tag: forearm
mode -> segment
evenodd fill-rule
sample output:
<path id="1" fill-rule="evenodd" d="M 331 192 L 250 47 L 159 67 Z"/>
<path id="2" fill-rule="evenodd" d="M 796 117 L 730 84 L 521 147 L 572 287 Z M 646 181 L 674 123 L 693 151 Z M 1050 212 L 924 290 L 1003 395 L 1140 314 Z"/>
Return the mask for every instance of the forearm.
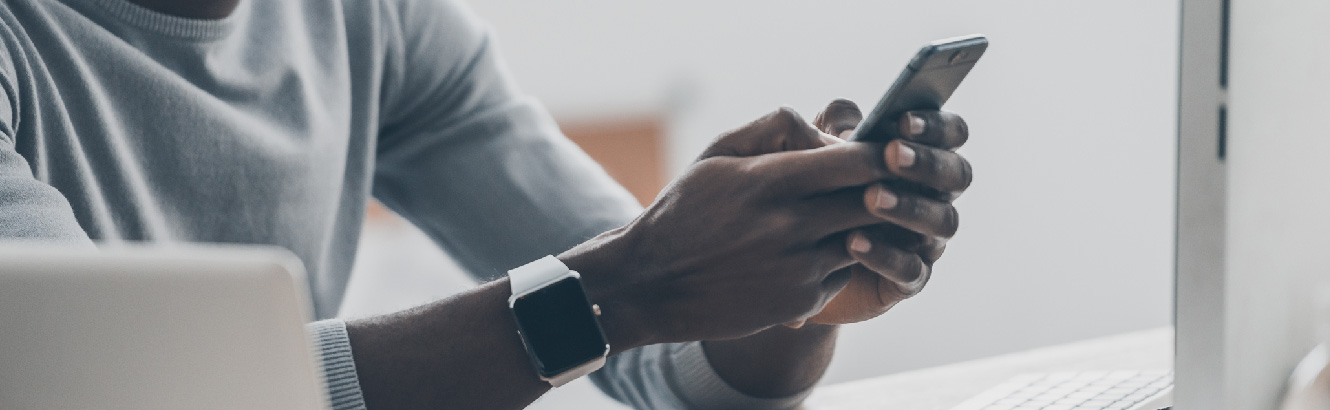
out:
<path id="1" fill-rule="evenodd" d="M 815 385 L 822 377 L 833 355 L 838 326 L 830 325 L 809 324 L 798 329 L 776 326 L 748 337 L 730 340 L 704 342 L 703 347 L 710 363 L 723 380 L 739 391 L 755 397 L 767 398 L 786 397 L 803 392 Z"/>
<path id="2" fill-rule="evenodd" d="M 510 294 L 508 281 L 504 279 L 486 284 L 460 295 L 417 308 L 385 316 L 350 322 L 347 327 L 359 380 L 367 407 L 378 410 L 438 408 L 470 408 L 519 409 L 528 405 L 550 388 L 549 384 L 539 380 L 526 354 L 505 301 Z"/>

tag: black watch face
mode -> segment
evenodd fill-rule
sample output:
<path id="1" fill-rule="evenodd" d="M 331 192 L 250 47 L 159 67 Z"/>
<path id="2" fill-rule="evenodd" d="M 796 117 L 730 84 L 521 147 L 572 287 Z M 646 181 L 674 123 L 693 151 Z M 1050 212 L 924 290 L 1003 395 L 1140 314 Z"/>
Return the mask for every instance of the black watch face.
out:
<path id="1" fill-rule="evenodd" d="M 539 374 L 548 378 L 564 372 L 605 354 L 607 342 L 596 320 L 589 301 L 577 279 L 569 277 L 521 297 L 513 302 L 512 309 L 520 330 L 527 343 L 527 347 L 533 354 Z"/>

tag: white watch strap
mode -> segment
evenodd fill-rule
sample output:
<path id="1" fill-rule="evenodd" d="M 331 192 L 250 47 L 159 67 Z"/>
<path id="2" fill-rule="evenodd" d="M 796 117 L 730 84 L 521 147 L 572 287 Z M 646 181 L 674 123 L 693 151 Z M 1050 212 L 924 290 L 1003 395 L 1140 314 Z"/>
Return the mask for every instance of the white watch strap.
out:
<path id="1" fill-rule="evenodd" d="M 520 294 L 539 287 L 544 284 L 567 274 L 570 270 L 565 264 L 553 256 L 546 256 L 542 258 L 509 271 L 510 284 L 513 295 Z"/>
<path id="2" fill-rule="evenodd" d="M 550 282 L 565 276 L 572 270 L 554 256 L 546 256 L 542 258 L 509 271 L 510 286 L 513 295 L 518 295 L 542 287 Z M 602 356 L 546 380 L 554 387 L 558 387 L 597 370 L 604 365 L 606 358 Z"/>

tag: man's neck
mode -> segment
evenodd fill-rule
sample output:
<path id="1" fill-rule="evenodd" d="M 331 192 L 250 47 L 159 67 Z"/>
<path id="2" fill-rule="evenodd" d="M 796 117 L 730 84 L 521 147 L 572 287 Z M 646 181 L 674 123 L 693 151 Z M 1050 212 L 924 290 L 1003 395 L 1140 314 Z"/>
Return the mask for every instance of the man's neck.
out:
<path id="1" fill-rule="evenodd" d="M 127 0 L 133 3 L 154 11 L 175 16 L 194 19 L 221 19 L 230 15 L 235 9 L 240 0 Z"/>

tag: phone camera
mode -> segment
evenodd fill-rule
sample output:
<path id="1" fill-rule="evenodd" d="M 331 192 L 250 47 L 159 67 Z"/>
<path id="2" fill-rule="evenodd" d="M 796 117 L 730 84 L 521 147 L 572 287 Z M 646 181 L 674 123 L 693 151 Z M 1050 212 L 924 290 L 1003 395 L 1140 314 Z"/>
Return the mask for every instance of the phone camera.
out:
<path id="1" fill-rule="evenodd" d="M 948 64 L 954 64 L 965 59 L 969 54 L 967 50 L 959 50 L 953 54 L 953 56 L 949 59 Z"/>

